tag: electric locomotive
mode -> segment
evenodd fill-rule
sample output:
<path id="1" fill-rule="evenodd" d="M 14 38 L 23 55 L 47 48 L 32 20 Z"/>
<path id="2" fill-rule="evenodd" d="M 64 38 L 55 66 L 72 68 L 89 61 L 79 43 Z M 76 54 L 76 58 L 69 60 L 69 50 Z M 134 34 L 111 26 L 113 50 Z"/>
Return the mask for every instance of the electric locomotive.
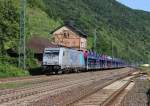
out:
<path id="1" fill-rule="evenodd" d="M 81 51 L 79 51 L 72 49 L 66 48 L 60 47 L 62 48 L 45 48 L 43 55 L 43 64 L 44 70 L 46 70 L 53 71 L 57 73 L 59 71 L 65 72 L 66 71 L 72 71 L 85 70 L 85 62 L 83 54 Z"/>

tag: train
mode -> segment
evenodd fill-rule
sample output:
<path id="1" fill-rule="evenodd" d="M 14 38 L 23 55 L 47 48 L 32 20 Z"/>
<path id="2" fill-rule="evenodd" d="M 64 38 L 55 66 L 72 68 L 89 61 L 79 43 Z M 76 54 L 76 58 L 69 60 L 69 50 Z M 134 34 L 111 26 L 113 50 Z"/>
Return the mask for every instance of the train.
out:
<path id="1" fill-rule="evenodd" d="M 61 47 L 57 47 L 55 48 L 46 48 L 44 49 L 42 65 L 44 70 L 45 71 L 50 73 L 51 72 L 59 73 L 60 72 L 64 73 L 67 72 L 78 72 L 82 71 L 99 70 L 106 69 L 121 68 L 126 67 L 126 65 L 124 61 L 120 59 L 114 58 L 109 57 L 111 56 L 101 55 L 98 54 L 92 50 L 86 51 L 82 50 L 78 50 L 69 48 Z"/>

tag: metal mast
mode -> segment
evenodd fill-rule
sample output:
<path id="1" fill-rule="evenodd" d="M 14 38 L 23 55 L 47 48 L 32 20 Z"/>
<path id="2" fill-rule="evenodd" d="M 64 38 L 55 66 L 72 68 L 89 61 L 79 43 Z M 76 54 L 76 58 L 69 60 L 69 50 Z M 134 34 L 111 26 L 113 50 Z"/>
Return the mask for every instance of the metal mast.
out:
<path id="1" fill-rule="evenodd" d="M 111 55 L 112 61 L 111 59 L 111 64 L 113 64 L 114 57 L 113 48 L 113 41 L 112 32 L 111 34 Z"/>
<path id="2" fill-rule="evenodd" d="M 94 49 L 96 52 L 96 48 L 97 44 L 96 46 L 97 36 L 97 31 L 98 30 L 94 29 Z"/>
<path id="3" fill-rule="evenodd" d="M 27 0 L 20 0 L 20 29 L 19 44 L 19 67 L 25 69 L 26 67 L 26 60 L 25 62 L 26 57 L 26 53 L 25 40 L 25 9 L 26 5 L 25 7 L 26 1 Z"/>
<path id="4" fill-rule="evenodd" d="M 145 59 L 146 55 L 146 51 L 145 44 L 145 39 L 143 34 L 142 37 L 144 47 L 143 50 L 144 48 L 143 53 L 143 63 L 141 64 L 146 64 L 146 59 L 145 61 L 146 57 Z"/>

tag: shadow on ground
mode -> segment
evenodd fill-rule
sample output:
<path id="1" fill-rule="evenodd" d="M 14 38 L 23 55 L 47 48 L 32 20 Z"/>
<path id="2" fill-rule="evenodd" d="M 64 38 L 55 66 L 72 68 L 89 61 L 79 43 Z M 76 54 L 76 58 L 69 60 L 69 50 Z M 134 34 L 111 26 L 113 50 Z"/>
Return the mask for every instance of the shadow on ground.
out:
<path id="1" fill-rule="evenodd" d="M 43 68 L 42 67 L 39 67 L 30 69 L 29 70 L 30 75 L 34 76 L 39 75 L 44 75 Z"/>

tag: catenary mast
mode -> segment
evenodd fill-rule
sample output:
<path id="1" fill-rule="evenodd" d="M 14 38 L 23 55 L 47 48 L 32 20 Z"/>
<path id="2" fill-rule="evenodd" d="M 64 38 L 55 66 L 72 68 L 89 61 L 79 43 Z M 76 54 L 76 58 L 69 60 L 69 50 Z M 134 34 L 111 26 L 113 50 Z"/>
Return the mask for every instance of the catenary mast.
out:
<path id="1" fill-rule="evenodd" d="M 25 7 L 26 3 L 26 0 L 20 0 L 20 29 L 19 44 L 19 67 L 25 69 L 26 67 L 26 60 L 25 62 L 26 58 L 26 53 L 25 38 L 25 9 L 26 5 Z"/>

